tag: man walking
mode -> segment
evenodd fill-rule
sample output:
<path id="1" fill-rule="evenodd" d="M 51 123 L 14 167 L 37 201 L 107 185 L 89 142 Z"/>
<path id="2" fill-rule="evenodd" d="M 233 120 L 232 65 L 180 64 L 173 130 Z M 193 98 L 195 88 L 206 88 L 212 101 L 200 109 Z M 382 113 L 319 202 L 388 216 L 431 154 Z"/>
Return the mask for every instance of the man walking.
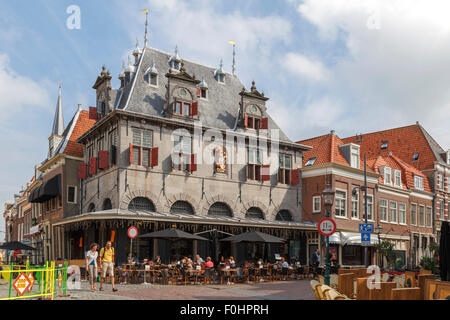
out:
<path id="1" fill-rule="evenodd" d="M 102 270 L 99 290 L 104 292 L 103 285 L 104 280 L 105 282 L 105 277 L 108 276 L 110 277 L 112 286 L 112 291 L 115 292 L 119 290 L 115 288 L 114 281 L 114 249 L 112 246 L 111 240 L 106 243 L 106 247 L 101 249 L 100 254 L 100 265 L 102 266 Z"/>

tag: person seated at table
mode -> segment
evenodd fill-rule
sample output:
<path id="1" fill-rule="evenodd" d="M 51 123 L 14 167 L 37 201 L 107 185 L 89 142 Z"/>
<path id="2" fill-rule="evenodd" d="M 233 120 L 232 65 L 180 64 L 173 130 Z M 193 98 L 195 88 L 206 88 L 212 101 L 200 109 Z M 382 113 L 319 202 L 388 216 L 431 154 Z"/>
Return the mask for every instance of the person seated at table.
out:
<path id="1" fill-rule="evenodd" d="M 236 267 L 236 263 L 233 256 L 230 256 L 229 260 L 230 266 L 231 268 L 235 268 Z"/>
<path id="2" fill-rule="evenodd" d="M 225 264 L 225 260 L 224 256 L 221 256 L 219 263 L 219 265 L 224 265 Z"/>
<path id="3" fill-rule="evenodd" d="M 194 270 L 193 264 L 189 262 L 186 264 L 186 269 L 189 270 Z"/>
<path id="4" fill-rule="evenodd" d="M 248 260 L 245 260 L 245 265 L 244 263 L 245 268 L 252 268 L 253 267 L 252 263 Z"/>
<path id="5" fill-rule="evenodd" d="M 281 259 L 281 267 L 284 268 L 290 268 L 289 264 L 285 259 L 283 256 Z"/>
<path id="6" fill-rule="evenodd" d="M 160 265 L 162 264 L 160 256 L 156 256 L 154 260 L 153 261 L 154 264 L 156 265 Z"/>
<path id="7" fill-rule="evenodd" d="M 198 263 L 196 264 L 201 265 L 203 262 L 204 264 L 204 261 L 200 256 L 198 253 L 195 257 L 195 263 Z"/>
<path id="8" fill-rule="evenodd" d="M 208 268 L 212 268 L 214 267 L 214 263 L 212 262 L 211 257 L 207 257 L 206 259 L 206 263 L 203 265 L 203 269 Z"/>

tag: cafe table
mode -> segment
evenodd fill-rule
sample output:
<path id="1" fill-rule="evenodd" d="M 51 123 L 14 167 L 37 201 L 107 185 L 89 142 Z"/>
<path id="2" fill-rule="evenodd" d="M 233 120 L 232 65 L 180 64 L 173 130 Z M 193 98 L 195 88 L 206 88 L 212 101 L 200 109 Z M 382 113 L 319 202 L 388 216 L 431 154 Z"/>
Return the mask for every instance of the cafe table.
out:
<path id="1" fill-rule="evenodd" d="M 237 274 L 237 269 L 235 268 L 230 268 L 228 269 L 224 268 L 220 270 L 221 272 L 221 284 L 223 284 L 223 279 L 226 278 L 228 280 L 227 283 L 232 281 L 229 280 L 232 280 L 232 276 Z"/>

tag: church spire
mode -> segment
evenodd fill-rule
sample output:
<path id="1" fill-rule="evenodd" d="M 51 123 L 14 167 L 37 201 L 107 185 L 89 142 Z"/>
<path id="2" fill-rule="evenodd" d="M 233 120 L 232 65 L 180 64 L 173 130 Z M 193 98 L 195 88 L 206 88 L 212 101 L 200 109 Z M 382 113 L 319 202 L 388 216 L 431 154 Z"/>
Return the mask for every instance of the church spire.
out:
<path id="1" fill-rule="evenodd" d="M 55 113 L 51 135 L 55 135 L 62 136 L 62 135 L 64 131 L 64 123 L 62 105 L 61 83 L 62 82 L 59 82 L 59 91 L 58 96 Z"/>

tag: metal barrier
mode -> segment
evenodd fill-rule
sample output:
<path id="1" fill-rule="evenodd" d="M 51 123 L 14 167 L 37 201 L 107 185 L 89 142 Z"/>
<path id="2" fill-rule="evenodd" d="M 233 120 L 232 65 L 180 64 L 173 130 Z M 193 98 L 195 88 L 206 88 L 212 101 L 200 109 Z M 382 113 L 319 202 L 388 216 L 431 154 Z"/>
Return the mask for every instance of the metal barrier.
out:
<path id="1" fill-rule="evenodd" d="M 9 300 L 35 298 L 53 300 L 56 293 L 59 296 L 66 296 L 67 284 L 67 262 L 58 267 L 55 267 L 55 262 L 46 262 L 45 266 L 30 266 L 28 260 L 26 265 L 3 265 L 3 269 L 0 273 L 0 279 L 2 278 L 3 282 L 8 281 L 9 283 L 8 297 L 4 298 L 0 297 L 0 300 Z M 55 284 L 57 281 L 58 285 L 55 292 Z M 14 291 L 17 294 L 14 296 Z"/>

